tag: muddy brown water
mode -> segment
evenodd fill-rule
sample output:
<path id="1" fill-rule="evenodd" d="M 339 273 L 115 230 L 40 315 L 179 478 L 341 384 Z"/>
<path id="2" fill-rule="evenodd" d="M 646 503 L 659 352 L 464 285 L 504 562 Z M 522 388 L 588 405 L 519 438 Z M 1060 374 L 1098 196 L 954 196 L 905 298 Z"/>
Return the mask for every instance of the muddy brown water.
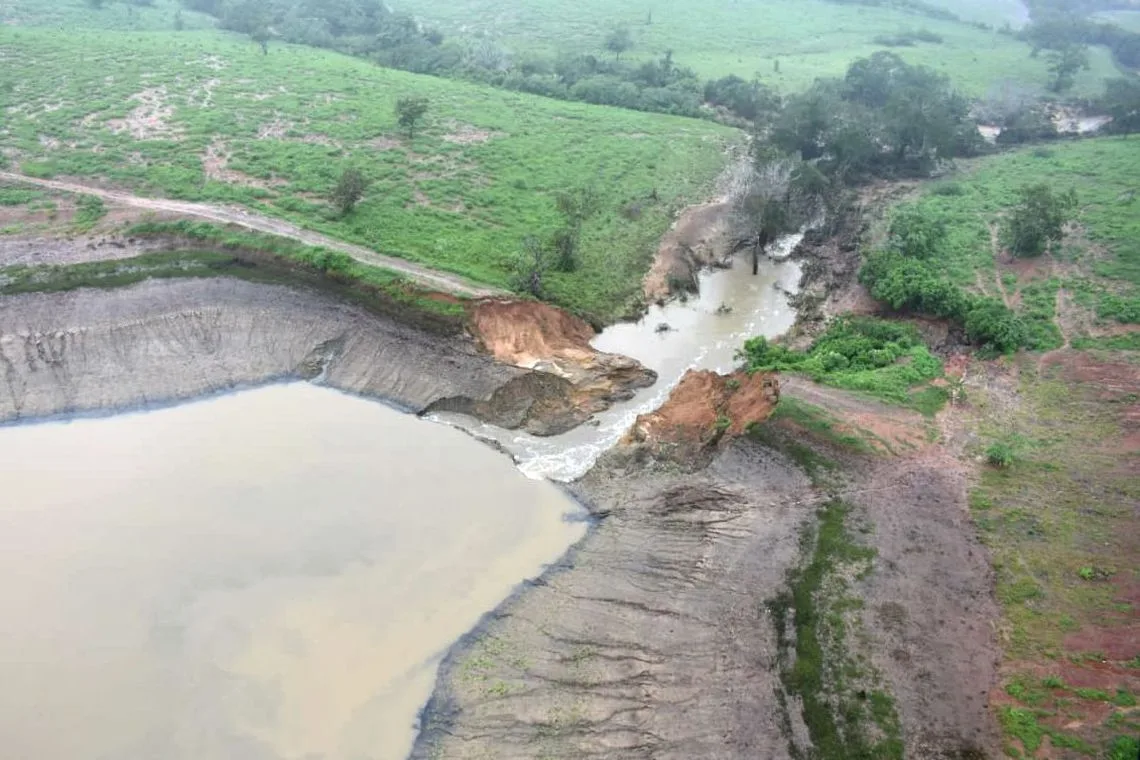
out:
<path id="1" fill-rule="evenodd" d="M 616 324 L 605 329 L 591 343 L 601 351 L 629 356 L 658 373 L 657 383 L 636 393 L 631 400 L 614 405 L 587 424 L 560 436 L 543 438 L 516 431 L 509 431 L 457 414 L 434 414 L 431 418 L 469 430 L 475 436 L 495 441 L 516 458 L 520 469 L 530 477 L 569 481 L 581 476 L 630 429 L 638 415 L 658 409 L 688 369 L 709 369 L 727 373 L 739 365 L 736 355 L 747 339 L 761 335 L 773 339 L 792 328 L 797 314 L 789 302 L 789 295 L 797 291 L 801 275 L 800 264 L 787 258 L 804 236 L 795 234 L 782 239 L 769 256 L 761 259 L 758 274 L 752 276 L 750 257 L 738 255 L 728 268 L 711 270 L 701 273 L 699 296 L 652 306 L 640 321 Z"/>
<path id="2" fill-rule="evenodd" d="M 305 383 L 256 389 L 151 412 L 0 428 L 0 454 L 5 476 L 0 511 L 0 741 L 3 757 L 47 760 L 163 758 L 167 760 L 385 760 L 405 757 L 413 742 L 417 714 L 430 695 L 438 663 L 446 650 L 525 579 L 535 577 L 584 533 L 580 508 L 553 485 L 524 477 L 507 458 L 452 428 L 426 423 L 380 404 Z"/>

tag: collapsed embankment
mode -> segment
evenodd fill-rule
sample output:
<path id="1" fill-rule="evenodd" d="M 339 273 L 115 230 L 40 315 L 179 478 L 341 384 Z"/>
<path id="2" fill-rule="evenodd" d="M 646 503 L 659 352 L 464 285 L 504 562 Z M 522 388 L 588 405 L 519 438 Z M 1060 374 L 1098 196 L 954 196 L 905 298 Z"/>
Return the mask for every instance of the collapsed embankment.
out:
<path id="1" fill-rule="evenodd" d="M 414 411 L 459 410 L 498 426 L 547 436 L 564 432 L 655 380 L 655 374 L 630 359 L 598 353 L 588 345 L 594 331 L 586 323 L 546 304 L 497 300 L 471 301 L 429 291 L 399 280 L 331 268 L 326 257 L 306 251 L 290 256 L 255 247 L 265 241 L 244 239 L 221 253 L 188 248 L 195 242 L 164 234 L 137 238 L 112 233 L 85 240 L 13 240 L 0 250 L 0 293 L 0 377 L 8 394 L 0 400 L 0 422 L 60 413 L 88 412 L 192 397 L 203 393 L 284 378 L 317 376 L 335 387 L 388 399 Z M 505 336 L 511 333 L 527 354 L 505 350 Z"/>
<path id="2" fill-rule="evenodd" d="M 504 364 L 483 351 L 469 336 L 432 334 L 309 290 L 223 278 L 149 280 L 116 290 L 80 289 L 68 292 L 7 296 L 0 300 L 0 422 L 64 413 L 94 412 L 175 401 L 222 390 L 280 379 L 318 377 L 333 387 L 389 400 L 419 413 L 436 404 L 467 400 L 483 419 L 499 426 L 549 432 L 581 422 L 574 384 L 563 377 Z"/>

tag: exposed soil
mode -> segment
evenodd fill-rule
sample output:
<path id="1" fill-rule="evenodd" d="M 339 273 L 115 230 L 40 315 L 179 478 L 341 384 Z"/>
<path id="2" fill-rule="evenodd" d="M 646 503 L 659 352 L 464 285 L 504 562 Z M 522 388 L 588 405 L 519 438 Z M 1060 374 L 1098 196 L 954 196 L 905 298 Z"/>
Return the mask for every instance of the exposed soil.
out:
<path id="1" fill-rule="evenodd" d="M 490 358 L 469 338 L 432 335 L 305 290 L 221 278 L 194 280 L 154 280 L 110 291 L 84 289 L 67 293 L 10 296 L 0 299 L 0 422 L 64 413 L 93 412 L 172 401 L 277 379 L 318 377 L 333 387 L 389 400 L 419 413 L 442 399 L 468 399 L 482 404 L 483 419 L 506 428 L 558 426 L 557 406 L 573 394 L 571 384 L 552 375 L 507 366 Z"/>
<path id="2" fill-rule="evenodd" d="M 706 466 L 661 455 L 637 439 L 687 428 L 698 433 L 698 445 L 708 449 L 707 424 L 717 412 L 706 395 L 716 398 L 726 380 L 693 373 L 658 413 L 641 418 L 630 438 L 571 488 L 601 520 L 566 563 L 502 608 L 449 656 L 414 758 L 743 758 L 791 758 L 793 745 L 808 744 L 795 700 L 782 699 L 775 630 L 766 604 L 784 586 L 786 572 L 802 560 L 799 535 L 825 497 L 791 459 L 748 438 L 724 438 Z M 998 652 L 990 622 L 995 616 L 988 556 L 974 536 L 966 509 L 966 471 L 936 448 L 897 457 L 843 457 L 850 475 L 840 493 L 872 527 L 864 538 L 878 553 L 871 573 L 857 584 L 866 636 L 852 646 L 872 662 L 896 699 L 909 759 L 997 756 L 998 737 L 986 697 L 997 676 Z M 828 448 L 797 432 L 795 443 Z"/>
<path id="3" fill-rule="evenodd" d="M 165 85 L 143 91 L 131 96 L 128 101 L 140 103 L 125 119 L 114 119 L 107 122 L 106 126 L 113 132 L 128 132 L 136 140 L 150 140 L 157 139 L 176 140 L 181 139 L 181 131 L 169 123 L 174 111 L 173 107 L 167 103 L 168 95 Z"/>
<path id="4" fill-rule="evenodd" d="M 185 217 L 198 218 L 221 224 L 231 224 L 247 229 L 297 240 L 310 245 L 321 246 L 344 253 L 363 263 L 389 269 L 431 289 L 472 297 L 487 297 L 507 295 L 503 290 L 475 284 L 457 275 L 439 272 L 414 263 L 377 253 L 369 249 L 337 240 L 299 227 L 283 220 L 261 215 L 242 208 L 135 196 L 129 193 L 70 182 L 34 178 L 0 171 L 0 180 L 30 184 L 61 192 L 94 195 L 114 204 Z"/>
<path id="5" fill-rule="evenodd" d="M 989 554 L 977 539 L 967 508 L 968 469 L 937 445 L 913 455 L 876 461 L 850 489 L 848 498 L 865 509 L 873 527 L 868 540 L 877 552 L 874 572 L 863 582 L 864 625 L 871 637 L 870 660 L 888 681 L 902 722 L 908 757 L 917 759 L 960 758 L 970 749 L 997 758 L 1000 741 L 988 698 L 1002 660 L 992 624 L 1001 615 L 992 593 L 993 581 Z"/>
<path id="6" fill-rule="evenodd" d="M 202 159 L 203 169 L 208 179 L 231 184 L 267 189 L 289 183 L 282 180 L 263 180 L 233 169 L 228 166 L 231 155 L 225 144 L 219 140 L 215 140 L 207 147 Z"/>
<path id="7" fill-rule="evenodd" d="M 731 203 L 727 200 L 719 200 L 708 204 L 695 206 L 686 209 L 662 239 L 652 265 L 644 281 L 644 293 L 647 300 L 653 302 L 663 300 L 678 291 L 696 292 L 697 276 L 702 268 L 722 262 L 732 252 L 733 242 L 731 231 Z"/>
<path id="8" fill-rule="evenodd" d="M 503 133 L 491 130 L 481 129 L 469 124 L 453 123 L 447 126 L 452 130 L 441 138 L 445 141 L 461 145 L 481 144 L 503 135 Z"/>
<path id="9" fill-rule="evenodd" d="M 726 376 L 710 371 L 689 370 L 684 376 L 661 407 L 638 418 L 622 443 L 643 445 L 660 458 L 686 463 L 698 462 L 715 445 L 740 436 L 752 425 L 765 421 L 772 413 L 780 398 L 780 385 L 775 375 L 767 373 L 748 374 L 742 371 Z"/>
<path id="10" fill-rule="evenodd" d="M 485 300 L 474 305 L 470 312 L 469 329 L 484 350 L 501 362 L 522 368 L 536 370 L 568 383 L 573 389 L 562 412 L 565 427 L 555 432 L 561 432 L 585 421 L 614 402 L 630 399 L 635 390 L 653 385 L 657 374 L 628 357 L 596 351 L 589 343 L 596 331 L 586 322 L 556 307 L 537 302 Z M 467 412 L 461 405 L 447 403 L 436 406 L 438 410 Z M 531 431 L 554 435 L 552 430 L 537 430 Z"/>
<path id="11" fill-rule="evenodd" d="M 564 565 L 504 606 L 447 658 L 414 758 L 656 758 L 673 760 L 790 757 L 781 727 L 775 668 L 775 632 L 764 604 L 798 556 L 798 528 L 811 516 L 813 499 L 807 479 L 778 455 L 739 439 L 702 472 L 690 473 L 644 461 L 622 451 L 611 454 L 571 490 L 602 519 Z"/>

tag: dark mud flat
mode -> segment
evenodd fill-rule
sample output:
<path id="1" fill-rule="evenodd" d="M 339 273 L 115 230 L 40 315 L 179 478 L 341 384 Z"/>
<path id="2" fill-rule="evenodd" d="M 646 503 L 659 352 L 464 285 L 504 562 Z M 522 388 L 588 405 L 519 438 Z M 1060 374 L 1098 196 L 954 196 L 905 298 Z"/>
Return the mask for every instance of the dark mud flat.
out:
<path id="1" fill-rule="evenodd" d="M 413 758 L 747 758 L 866 757 L 933 759 L 998 757 L 996 731 L 984 697 L 995 680 L 997 654 L 989 621 L 994 618 L 989 565 L 965 515 L 965 475 L 940 457 L 860 458 L 841 462 L 841 476 L 823 488 L 774 444 L 739 438 L 696 473 L 617 450 L 570 488 L 601 520 L 562 565 L 509 602 L 454 651 L 445 664 Z M 867 727 L 839 726 L 839 750 L 826 748 L 828 726 L 821 726 L 787 676 L 795 663 L 795 615 L 825 615 L 830 609 L 787 610 L 780 637 L 774 603 L 811 560 L 821 507 L 837 497 L 849 505 L 846 523 L 871 558 L 865 573 L 843 579 L 843 567 L 824 579 L 824 590 L 843 583 L 848 604 L 837 610 L 849 630 L 844 651 L 825 650 L 825 669 L 859 663 L 862 677 L 843 686 L 826 680 L 816 698 L 836 711 L 844 704 L 864 704 L 871 692 L 886 694 L 899 745 L 870 720 Z M 858 729 L 872 754 L 851 755 Z"/>
<path id="2" fill-rule="evenodd" d="M 566 561 L 567 569 L 550 573 L 542 584 L 526 589 L 448 659 L 428 722 L 412 758 L 688 758 L 789 757 L 777 703 L 776 641 L 765 603 L 798 557 L 798 530 L 814 511 L 809 479 L 775 455 L 742 440 L 698 474 L 611 454 L 570 489 L 603 519 Z"/>

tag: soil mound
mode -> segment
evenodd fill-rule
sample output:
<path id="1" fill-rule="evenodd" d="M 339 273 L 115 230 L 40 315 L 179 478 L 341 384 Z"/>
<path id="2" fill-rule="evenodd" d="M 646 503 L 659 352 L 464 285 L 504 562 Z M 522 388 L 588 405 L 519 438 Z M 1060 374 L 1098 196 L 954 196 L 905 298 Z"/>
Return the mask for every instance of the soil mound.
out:
<path id="1" fill-rule="evenodd" d="M 665 403 L 656 411 L 639 416 L 624 440 L 625 444 L 645 444 L 657 454 L 681 461 L 687 461 L 702 454 L 726 437 L 739 437 L 753 424 L 763 422 L 772 414 L 779 399 L 779 383 L 775 375 L 770 373 L 751 374 L 741 371 L 725 376 L 715 372 L 689 370 Z"/>
<path id="2" fill-rule="evenodd" d="M 574 427 L 615 402 L 630 399 L 635 390 L 653 385 L 657 378 L 657 374 L 631 358 L 597 351 L 589 344 L 596 332 L 587 322 L 556 307 L 538 302 L 488 300 L 476 304 L 470 315 L 470 329 L 481 346 L 499 362 L 548 374 L 570 384 L 570 391 L 555 403 L 549 416 L 552 421 L 548 428 L 530 430 L 538 434 L 555 434 Z M 451 411 L 465 411 L 451 406 Z"/>

